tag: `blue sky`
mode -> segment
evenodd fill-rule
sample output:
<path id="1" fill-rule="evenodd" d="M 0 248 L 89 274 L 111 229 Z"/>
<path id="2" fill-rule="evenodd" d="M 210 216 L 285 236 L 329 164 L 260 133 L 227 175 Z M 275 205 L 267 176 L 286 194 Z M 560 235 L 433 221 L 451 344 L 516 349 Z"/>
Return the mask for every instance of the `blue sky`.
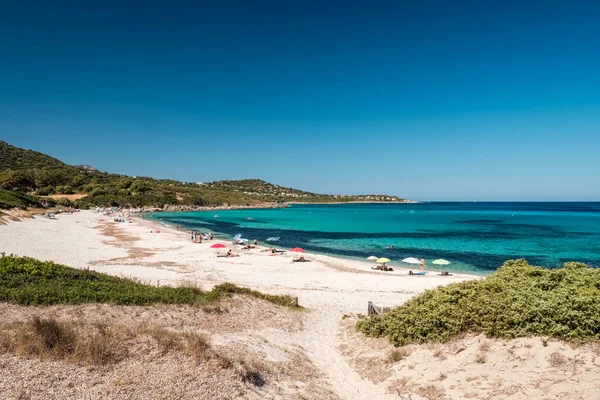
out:
<path id="1" fill-rule="evenodd" d="M 0 139 L 18 146 L 36 149 L 73 164 L 86 163 L 110 172 L 194 181 L 255 178 L 307 190 L 330 193 L 387 193 L 418 200 L 600 200 L 600 23 L 600 3 L 575 1 L 422 1 L 418 2 L 288 1 L 256 2 L 100 2 L 21 2 L 3 6 L 0 16 Z"/>

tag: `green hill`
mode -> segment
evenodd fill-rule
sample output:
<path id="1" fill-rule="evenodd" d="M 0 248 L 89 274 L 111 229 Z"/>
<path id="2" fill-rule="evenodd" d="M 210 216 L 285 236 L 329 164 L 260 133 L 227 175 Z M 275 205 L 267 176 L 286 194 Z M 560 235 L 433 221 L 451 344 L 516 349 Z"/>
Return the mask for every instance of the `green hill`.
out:
<path id="1" fill-rule="evenodd" d="M 377 337 L 386 337 L 397 346 L 413 343 L 445 342 L 463 333 L 483 334 L 489 337 L 509 339 L 520 337 L 537 336 L 549 337 L 578 342 L 600 339 L 600 269 L 591 268 L 584 264 L 575 262 L 565 263 L 564 268 L 550 270 L 529 265 L 525 260 L 510 260 L 495 272 L 484 279 L 467 281 L 439 287 L 425 292 L 389 313 L 358 322 L 358 329 L 367 335 Z"/>
<path id="2" fill-rule="evenodd" d="M 12 146 L 4 142 L 0 142 L 0 189 L 43 196 L 58 194 L 65 195 L 77 193 L 86 193 L 86 197 L 73 203 L 77 207 L 84 208 L 95 205 L 102 206 L 151 207 L 165 208 L 169 206 L 174 207 L 221 206 L 227 205 L 242 206 L 255 206 L 267 203 L 307 202 L 318 203 L 358 201 L 382 201 L 395 202 L 403 200 L 394 196 L 378 195 L 330 195 L 313 193 L 280 186 L 256 179 L 208 182 L 184 182 L 146 177 L 135 177 L 101 172 L 90 166 L 72 166 L 41 153 Z M 67 200 L 60 200 L 67 205 L 72 205 Z"/>
<path id="3" fill-rule="evenodd" d="M 17 170 L 43 168 L 63 168 L 68 166 L 64 163 L 57 159 L 42 153 L 32 150 L 27 150 L 10 145 L 4 141 L 0 141 L 0 173 L 9 170 Z"/>

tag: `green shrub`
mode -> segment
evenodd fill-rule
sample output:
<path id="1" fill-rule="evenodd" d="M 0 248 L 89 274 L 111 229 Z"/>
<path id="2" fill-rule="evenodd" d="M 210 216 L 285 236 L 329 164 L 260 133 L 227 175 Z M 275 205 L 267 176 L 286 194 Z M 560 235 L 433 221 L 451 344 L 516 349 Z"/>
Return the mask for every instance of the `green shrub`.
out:
<path id="1" fill-rule="evenodd" d="M 72 207 L 73 203 L 68 199 L 64 198 L 58 198 L 53 201 L 55 205 L 66 207 Z"/>
<path id="2" fill-rule="evenodd" d="M 102 196 L 107 194 L 107 190 L 105 188 L 97 187 L 95 188 L 89 192 L 89 195 L 93 197 L 95 197 Z"/>
<path id="3" fill-rule="evenodd" d="M 0 301 L 29 305 L 76 304 L 89 303 L 107 303 L 123 305 L 146 305 L 158 303 L 173 304 L 200 304 L 219 300 L 237 294 L 255 297 L 280 305 L 294 307 L 294 300 L 288 296 L 278 296 L 265 294 L 228 283 L 217 285 L 210 293 L 193 287 L 154 286 L 140 283 L 130 279 L 116 277 L 85 269 L 76 269 L 49 262 L 43 262 L 35 259 L 2 254 L 0 258 Z"/>
<path id="4" fill-rule="evenodd" d="M 24 209 L 28 207 L 40 207 L 39 202 L 34 198 L 25 194 L 19 192 L 4 190 L 0 189 L 0 209 L 4 209 L 19 208 Z"/>
<path id="5" fill-rule="evenodd" d="M 392 343 L 398 346 L 411 343 L 444 342 L 462 333 L 484 334 L 489 337 L 510 339 L 531 336 L 545 336 L 572 341 L 582 341 L 600 338 L 600 269 L 589 268 L 586 264 L 573 262 L 565 264 L 564 268 L 552 270 L 531 266 L 524 260 L 510 260 L 487 278 L 446 285 L 425 292 L 387 314 L 358 322 L 357 328 L 368 336 L 387 336 Z"/>
<path id="6" fill-rule="evenodd" d="M 72 187 L 67 185 L 60 185 L 56 187 L 55 192 L 58 194 L 63 194 L 67 195 L 75 193 Z"/>
<path id="7" fill-rule="evenodd" d="M 40 196 L 46 196 L 51 195 L 54 193 L 54 189 L 52 187 L 48 186 L 41 188 L 36 191 L 36 194 Z"/>

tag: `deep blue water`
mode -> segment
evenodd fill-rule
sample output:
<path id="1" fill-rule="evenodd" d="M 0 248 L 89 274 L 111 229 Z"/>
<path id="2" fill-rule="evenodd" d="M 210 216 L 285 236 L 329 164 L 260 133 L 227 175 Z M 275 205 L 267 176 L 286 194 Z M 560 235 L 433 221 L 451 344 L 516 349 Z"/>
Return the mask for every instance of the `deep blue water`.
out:
<path id="1" fill-rule="evenodd" d="M 282 248 L 301 247 L 308 251 L 362 259 L 371 255 L 390 258 L 393 264 L 402 265 L 399 261 L 407 257 L 424 257 L 432 269 L 430 262 L 438 258 L 448 259 L 452 264 L 443 269 L 486 273 L 495 269 L 508 259 L 525 258 L 532 264 L 557 268 L 567 261 L 581 261 L 600 268 L 600 202 L 559 203 L 513 202 L 463 202 L 436 202 L 419 204 L 355 204 L 333 205 L 295 205 L 288 208 L 166 213 L 152 214 L 151 218 L 160 218 L 165 222 L 200 231 L 208 231 L 228 237 L 239 233 L 251 240 L 255 238 L 262 242 L 268 237 L 277 236 L 281 238 L 275 245 Z"/>

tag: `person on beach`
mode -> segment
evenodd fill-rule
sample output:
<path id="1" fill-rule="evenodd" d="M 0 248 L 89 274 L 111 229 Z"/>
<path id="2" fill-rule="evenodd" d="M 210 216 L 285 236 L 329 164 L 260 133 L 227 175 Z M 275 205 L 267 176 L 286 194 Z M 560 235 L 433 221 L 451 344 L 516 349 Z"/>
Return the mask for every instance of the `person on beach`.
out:
<path id="1" fill-rule="evenodd" d="M 253 242 L 254 246 L 257 246 L 258 244 L 257 238 L 256 240 L 255 238 Z"/>
<path id="2" fill-rule="evenodd" d="M 422 257 L 420 261 L 420 271 L 423 272 L 425 271 L 425 259 Z"/>
<path id="3" fill-rule="evenodd" d="M 233 253 L 231 249 L 229 249 L 227 253 L 227 257 L 237 257 L 240 255 Z"/>

